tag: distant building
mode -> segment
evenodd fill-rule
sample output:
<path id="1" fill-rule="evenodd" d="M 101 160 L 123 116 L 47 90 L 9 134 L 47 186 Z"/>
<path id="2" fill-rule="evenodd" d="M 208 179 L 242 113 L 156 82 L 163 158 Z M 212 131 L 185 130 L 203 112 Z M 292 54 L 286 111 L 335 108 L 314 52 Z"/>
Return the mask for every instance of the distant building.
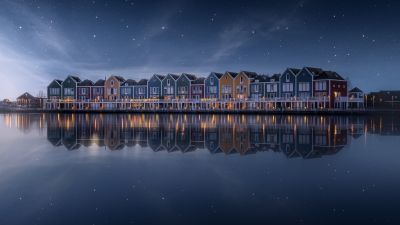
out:
<path id="1" fill-rule="evenodd" d="M 371 93 L 367 95 L 367 107 L 370 108 L 392 109 L 399 109 L 400 107 L 400 90 L 382 90 L 384 91 L 375 92 L 371 92 Z"/>
<path id="2" fill-rule="evenodd" d="M 17 105 L 29 108 L 40 108 L 43 106 L 43 102 L 41 98 L 35 97 L 30 94 L 27 92 L 23 93 L 25 94 L 20 95 L 17 99 Z"/>

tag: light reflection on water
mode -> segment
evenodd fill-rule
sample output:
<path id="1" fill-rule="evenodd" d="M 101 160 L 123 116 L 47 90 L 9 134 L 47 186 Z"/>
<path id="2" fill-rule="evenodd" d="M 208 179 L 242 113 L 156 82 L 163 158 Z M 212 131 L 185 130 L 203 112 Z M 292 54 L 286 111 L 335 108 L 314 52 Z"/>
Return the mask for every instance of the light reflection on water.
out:
<path id="1" fill-rule="evenodd" d="M 249 223 L 264 224 L 269 222 L 275 224 L 334 224 L 348 222 L 368 224 L 397 224 L 400 220 L 397 210 L 400 206 L 399 182 L 400 168 L 398 146 L 400 142 L 400 119 L 395 116 L 288 116 L 254 115 L 104 114 L 0 114 L 0 193 L 0 224 L 133 224 L 185 223 L 205 224 L 214 223 L 245 224 Z"/>

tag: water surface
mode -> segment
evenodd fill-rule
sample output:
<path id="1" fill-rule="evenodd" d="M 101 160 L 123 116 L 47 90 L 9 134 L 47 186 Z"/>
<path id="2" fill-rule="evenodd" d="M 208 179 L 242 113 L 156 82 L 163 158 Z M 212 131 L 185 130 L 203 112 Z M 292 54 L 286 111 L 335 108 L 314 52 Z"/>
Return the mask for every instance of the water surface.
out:
<path id="1" fill-rule="evenodd" d="M 0 114 L 0 224 L 243 224 L 335 224 L 349 222 L 360 224 L 400 224 L 400 118 L 390 116 L 359 117 L 331 116 L 294 116 L 138 114 Z"/>

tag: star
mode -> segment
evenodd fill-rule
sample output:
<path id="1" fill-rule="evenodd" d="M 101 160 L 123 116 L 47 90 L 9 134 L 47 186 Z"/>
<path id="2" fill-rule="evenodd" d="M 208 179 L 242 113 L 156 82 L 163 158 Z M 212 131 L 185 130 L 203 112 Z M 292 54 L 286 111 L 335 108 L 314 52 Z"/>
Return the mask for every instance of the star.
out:
<path id="1" fill-rule="evenodd" d="M 93 38 L 95 39 L 97 37 L 96 34 L 93 34 Z"/>
<path id="2" fill-rule="evenodd" d="M 164 26 L 162 26 L 161 29 L 164 30 L 167 28 Z"/>
<path id="3" fill-rule="evenodd" d="M 24 28 L 21 26 L 19 26 L 18 29 L 21 30 Z"/>

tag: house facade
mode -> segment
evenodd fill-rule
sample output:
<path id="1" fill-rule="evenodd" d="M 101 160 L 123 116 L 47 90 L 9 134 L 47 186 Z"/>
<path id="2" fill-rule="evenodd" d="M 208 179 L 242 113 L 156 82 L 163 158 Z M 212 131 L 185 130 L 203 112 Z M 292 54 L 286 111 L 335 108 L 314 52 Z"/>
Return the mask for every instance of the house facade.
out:
<path id="1" fill-rule="evenodd" d="M 81 81 L 79 77 L 73 76 L 69 76 L 63 81 L 62 86 L 62 99 L 67 100 L 76 100 L 77 98 L 77 89 L 78 83 L 82 82 Z"/>
<path id="2" fill-rule="evenodd" d="M 105 80 L 101 79 L 99 79 L 93 84 L 91 92 L 92 92 L 91 96 L 92 100 L 97 101 L 102 101 L 104 98 L 104 92 Z"/>
<path id="3" fill-rule="evenodd" d="M 47 90 L 47 95 L 48 99 L 53 100 L 58 100 L 62 99 L 62 81 L 60 80 L 55 79 L 48 85 Z"/>
<path id="4" fill-rule="evenodd" d="M 165 77 L 166 76 L 155 74 L 149 79 L 148 84 L 148 98 L 153 99 L 161 99 L 163 98 L 162 93 L 162 82 Z"/>
<path id="5" fill-rule="evenodd" d="M 296 97 L 303 99 L 309 98 L 313 96 L 313 85 L 314 77 L 323 72 L 323 70 L 319 68 L 305 67 L 297 74 L 296 81 L 296 89 L 295 87 L 296 93 Z"/>
<path id="6" fill-rule="evenodd" d="M 203 99 L 205 95 L 204 96 L 205 90 L 205 83 L 204 85 L 205 78 L 197 78 L 197 79 L 191 82 L 190 93 L 190 95 L 191 99 L 195 99 L 198 100 Z"/>
<path id="7" fill-rule="evenodd" d="M 195 79 L 196 81 L 196 76 L 191 74 L 183 73 L 177 80 L 176 86 L 177 92 L 177 98 L 180 99 L 190 99 L 191 82 L 192 83 Z"/>
<path id="8" fill-rule="evenodd" d="M 258 75 L 251 81 L 250 86 L 250 93 L 249 98 L 251 98 L 253 100 L 258 100 L 266 97 L 266 85 L 270 78 L 266 75 Z"/>
<path id="9" fill-rule="evenodd" d="M 250 89 L 249 91 L 251 81 L 255 79 L 258 76 L 257 73 L 245 71 L 241 71 L 233 80 L 233 98 L 239 100 L 244 100 L 248 98 L 250 94 Z"/>
<path id="10" fill-rule="evenodd" d="M 341 76 L 337 73 L 332 71 L 324 71 L 314 77 L 314 81 L 313 85 L 314 91 L 313 93 L 314 97 L 326 97 L 328 102 L 324 103 L 320 103 L 318 107 L 321 108 L 341 108 L 346 106 L 342 104 L 344 103 L 339 103 L 339 100 L 346 98 L 348 94 L 347 87 L 347 81 Z"/>
<path id="11" fill-rule="evenodd" d="M 113 100 L 119 100 L 120 98 L 120 89 L 121 85 L 125 82 L 125 79 L 119 76 L 110 75 L 105 82 L 104 88 L 105 90 L 105 99 L 110 101 Z"/>
<path id="12" fill-rule="evenodd" d="M 147 90 L 148 80 L 146 79 L 140 79 L 142 80 L 138 81 L 136 85 L 134 85 L 134 96 L 132 96 L 136 99 L 147 99 Z"/>
<path id="13" fill-rule="evenodd" d="M 77 89 L 77 96 L 78 96 L 77 100 L 82 101 L 88 101 L 92 99 L 91 94 L 91 90 L 94 83 L 90 80 L 85 80 L 79 83 L 78 82 Z"/>
<path id="14" fill-rule="evenodd" d="M 204 80 L 205 92 L 205 98 L 212 99 L 219 99 L 220 97 L 220 91 L 219 93 L 220 87 L 220 80 L 223 75 L 222 73 L 211 72 L 208 77 Z"/>
<path id="15" fill-rule="evenodd" d="M 224 73 L 220 79 L 219 95 L 221 100 L 226 100 L 233 99 L 234 93 L 233 88 L 234 82 L 233 84 L 234 79 L 238 74 L 239 73 L 229 72 L 228 71 Z"/>
<path id="16" fill-rule="evenodd" d="M 281 76 L 279 80 L 280 80 L 280 97 L 285 98 L 290 98 L 296 96 L 296 77 L 298 73 L 301 70 L 293 68 L 289 68 L 285 70 L 285 71 Z"/>
<path id="17" fill-rule="evenodd" d="M 279 74 L 273 74 L 268 80 L 265 85 L 265 97 L 268 98 L 275 98 L 279 97 L 280 92 L 279 86 L 280 88 L 280 79 L 281 75 Z"/>
<path id="18" fill-rule="evenodd" d="M 162 81 L 162 94 L 163 98 L 167 100 L 170 99 L 175 99 L 176 97 L 176 82 L 179 77 L 178 75 L 172 74 L 168 74 Z"/>
<path id="19" fill-rule="evenodd" d="M 137 83 L 136 81 L 132 79 L 127 79 L 129 80 L 124 81 L 121 86 L 120 89 L 120 95 L 121 99 L 126 99 L 124 100 L 133 99 L 134 97 L 133 92 L 134 87 Z"/>

